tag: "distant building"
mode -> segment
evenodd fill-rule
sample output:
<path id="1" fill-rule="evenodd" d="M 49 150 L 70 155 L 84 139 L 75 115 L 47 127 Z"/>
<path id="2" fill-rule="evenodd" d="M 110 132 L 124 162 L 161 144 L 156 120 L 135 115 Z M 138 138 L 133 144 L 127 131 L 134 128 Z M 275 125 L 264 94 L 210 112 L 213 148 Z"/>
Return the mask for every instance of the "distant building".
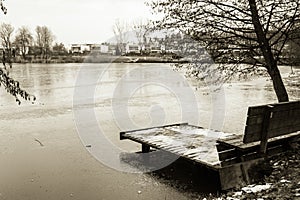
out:
<path id="1" fill-rule="evenodd" d="M 90 50 L 92 52 L 100 52 L 101 50 L 101 45 L 99 44 L 89 44 Z"/>
<path id="2" fill-rule="evenodd" d="M 136 44 L 127 44 L 126 47 L 126 53 L 129 54 L 127 53 L 132 53 L 139 54 L 141 50 L 140 46 Z"/>
<path id="3" fill-rule="evenodd" d="M 82 53 L 81 50 L 81 45 L 79 44 L 71 44 L 71 45 L 70 49 L 71 53 Z"/>
<path id="4" fill-rule="evenodd" d="M 91 52 L 91 45 L 89 44 L 71 44 L 71 48 L 70 49 L 71 53 L 78 53 L 82 54 L 83 53 L 87 53 Z"/>
<path id="5" fill-rule="evenodd" d="M 101 43 L 100 50 L 102 54 L 108 54 L 109 52 L 109 44 L 107 44 L 103 43 L 102 45 Z"/>
<path id="6" fill-rule="evenodd" d="M 108 49 L 108 53 L 112 55 L 116 55 L 117 53 L 118 46 L 115 44 L 109 44 Z"/>

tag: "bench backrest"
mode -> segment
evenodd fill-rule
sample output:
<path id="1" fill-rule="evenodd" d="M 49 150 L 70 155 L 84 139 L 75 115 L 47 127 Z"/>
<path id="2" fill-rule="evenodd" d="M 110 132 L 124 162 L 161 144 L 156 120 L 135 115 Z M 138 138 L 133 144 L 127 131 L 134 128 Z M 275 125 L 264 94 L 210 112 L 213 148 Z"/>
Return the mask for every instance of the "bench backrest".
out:
<path id="1" fill-rule="evenodd" d="M 265 140 L 275 137 L 284 135 L 290 133 L 296 132 L 300 130 L 300 101 L 292 101 L 294 102 L 289 102 L 273 104 L 265 105 L 261 106 L 249 107 L 248 111 L 248 115 L 245 129 L 243 141 L 244 143 L 248 143 Z"/>

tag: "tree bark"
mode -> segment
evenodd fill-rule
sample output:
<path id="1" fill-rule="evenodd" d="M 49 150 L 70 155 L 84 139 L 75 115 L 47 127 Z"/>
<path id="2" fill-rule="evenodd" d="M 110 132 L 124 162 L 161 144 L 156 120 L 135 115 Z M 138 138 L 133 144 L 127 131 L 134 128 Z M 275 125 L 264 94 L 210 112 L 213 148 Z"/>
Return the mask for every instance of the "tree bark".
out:
<path id="1" fill-rule="evenodd" d="M 269 69 L 268 68 L 268 72 L 272 80 L 274 89 L 278 100 L 280 102 L 288 102 L 289 100 L 289 98 L 286 89 L 282 80 L 282 78 L 278 68 L 277 66 L 278 65 L 274 66 Z"/>
<path id="2" fill-rule="evenodd" d="M 260 48 L 263 54 L 264 59 L 266 63 L 266 67 L 269 74 L 271 78 L 273 83 L 273 87 L 275 91 L 277 98 L 279 102 L 285 102 L 289 101 L 288 93 L 287 92 L 282 80 L 278 67 L 277 62 L 274 58 L 274 56 L 272 52 L 271 47 L 264 31 L 263 32 L 263 27 L 261 23 L 260 24 L 259 16 L 256 3 L 256 0 L 248 0 L 251 12 L 252 17 L 252 21 L 253 23 Z"/>

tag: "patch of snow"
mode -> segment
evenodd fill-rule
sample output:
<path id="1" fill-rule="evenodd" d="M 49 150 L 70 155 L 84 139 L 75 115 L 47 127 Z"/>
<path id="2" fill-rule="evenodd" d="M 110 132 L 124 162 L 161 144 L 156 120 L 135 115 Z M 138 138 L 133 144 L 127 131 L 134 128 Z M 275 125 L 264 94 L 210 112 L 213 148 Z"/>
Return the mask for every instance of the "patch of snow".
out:
<path id="1" fill-rule="evenodd" d="M 281 183 L 290 183 L 292 182 L 284 179 L 279 182 Z"/>
<path id="2" fill-rule="evenodd" d="M 250 185 L 246 187 L 243 187 L 242 190 L 243 191 L 247 193 L 254 193 L 261 192 L 261 191 L 269 189 L 271 186 L 271 185 L 267 183 L 266 185 Z"/>
<path id="3" fill-rule="evenodd" d="M 227 197 L 226 200 L 239 200 L 241 199 L 231 197 Z"/>
<path id="4" fill-rule="evenodd" d="M 238 191 L 240 192 L 235 192 L 233 195 L 233 197 L 241 196 L 243 193 L 242 191 Z"/>

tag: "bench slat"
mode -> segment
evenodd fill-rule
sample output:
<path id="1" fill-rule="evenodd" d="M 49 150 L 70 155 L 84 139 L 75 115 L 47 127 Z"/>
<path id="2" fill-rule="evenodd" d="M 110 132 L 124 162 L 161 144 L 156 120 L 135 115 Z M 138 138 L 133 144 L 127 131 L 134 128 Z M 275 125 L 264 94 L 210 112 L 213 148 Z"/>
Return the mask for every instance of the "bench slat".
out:
<path id="1" fill-rule="evenodd" d="M 296 124 L 298 125 L 286 126 L 282 127 L 269 130 L 268 132 L 270 137 L 271 138 L 284 135 L 289 133 L 298 132 L 296 131 L 300 130 L 300 124 Z M 278 134 L 279 133 L 281 134 Z"/>
<path id="2" fill-rule="evenodd" d="M 234 148 L 227 150 L 218 152 L 219 154 L 218 153 L 219 157 L 219 160 L 222 161 L 235 157 L 237 157 L 238 154 L 235 148 Z"/>
<path id="3" fill-rule="evenodd" d="M 271 129 L 283 127 L 289 125 L 295 125 L 300 123 L 300 109 L 298 109 L 296 113 L 296 111 L 292 112 L 291 111 L 287 111 L 280 113 L 279 112 L 273 113 L 273 115 L 271 119 L 270 120 L 269 129 Z"/>
<path id="4" fill-rule="evenodd" d="M 249 143 L 253 142 L 258 141 L 261 139 L 262 131 L 262 124 L 257 124 L 253 125 L 246 125 L 245 130 L 245 132 L 243 140 L 244 143 Z"/>
<path id="5" fill-rule="evenodd" d="M 263 105 L 261 106 L 253 106 L 248 108 L 248 116 L 251 116 L 260 115 L 264 114 L 267 108 L 267 105 Z"/>
<path id="6" fill-rule="evenodd" d="M 298 109 L 300 108 L 300 101 L 296 101 L 292 102 L 287 102 L 272 104 L 271 105 L 275 107 L 271 110 L 274 112 L 289 110 L 293 110 Z"/>
<path id="7" fill-rule="evenodd" d="M 261 157 L 263 156 L 255 152 L 251 152 L 251 153 L 246 154 L 240 157 L 234 157 L 230 159 L 222 161 L 221 164 L 222 168 L 223 167 L 231 165 L 242 162 L 256 159 Z M 286 147 L 283 145 L 278 145 L 270 148 L 268 148 L 266 155 L 269 156 L 275 155 L 283 152 L 286 151 Z"/>
<path id="8" fill-rule="evenodd" d="M 263 123 L 263 119 L 264 117 L 261 113 L 261 115 L 248 116 L 247 118 L 246 125 L 252 125 L 261 124 Z"/>
<path id="9" fill-rule="evenodd" d="M 300 122 L 297 122 L 297 120 L 291 119 L 279 119 L 277 120 L 272 120 L 269 125 L 268 128 L 268 130 L 278 129 L 283 127 L 295 125 L 299 124 Z"/>
<path id="10" fill-rule="evenodd" d="M 260 142 L 259 141 L 250 143 L 242 143 L 239 145 L 237 145 L 230 143 L 223 139 L 224 140 L 218 140 L 217 142 L 220 144 L 224 146 L 227 146 L 227 149 L 231 148 L 235 148 L 239 151 L 244 152 L 252 151 L 256 151 L 260 144 Z M 277 145 L 281 143 L 285 143 L 289 141 L 294 140 L 294 138 L 298 138 L 300 136 L 300 132 L 298 131 L 299 132 L 290 133 L 283 136 L 281 136 L 269 139 L 268 142 L 268 146 Z"/>

